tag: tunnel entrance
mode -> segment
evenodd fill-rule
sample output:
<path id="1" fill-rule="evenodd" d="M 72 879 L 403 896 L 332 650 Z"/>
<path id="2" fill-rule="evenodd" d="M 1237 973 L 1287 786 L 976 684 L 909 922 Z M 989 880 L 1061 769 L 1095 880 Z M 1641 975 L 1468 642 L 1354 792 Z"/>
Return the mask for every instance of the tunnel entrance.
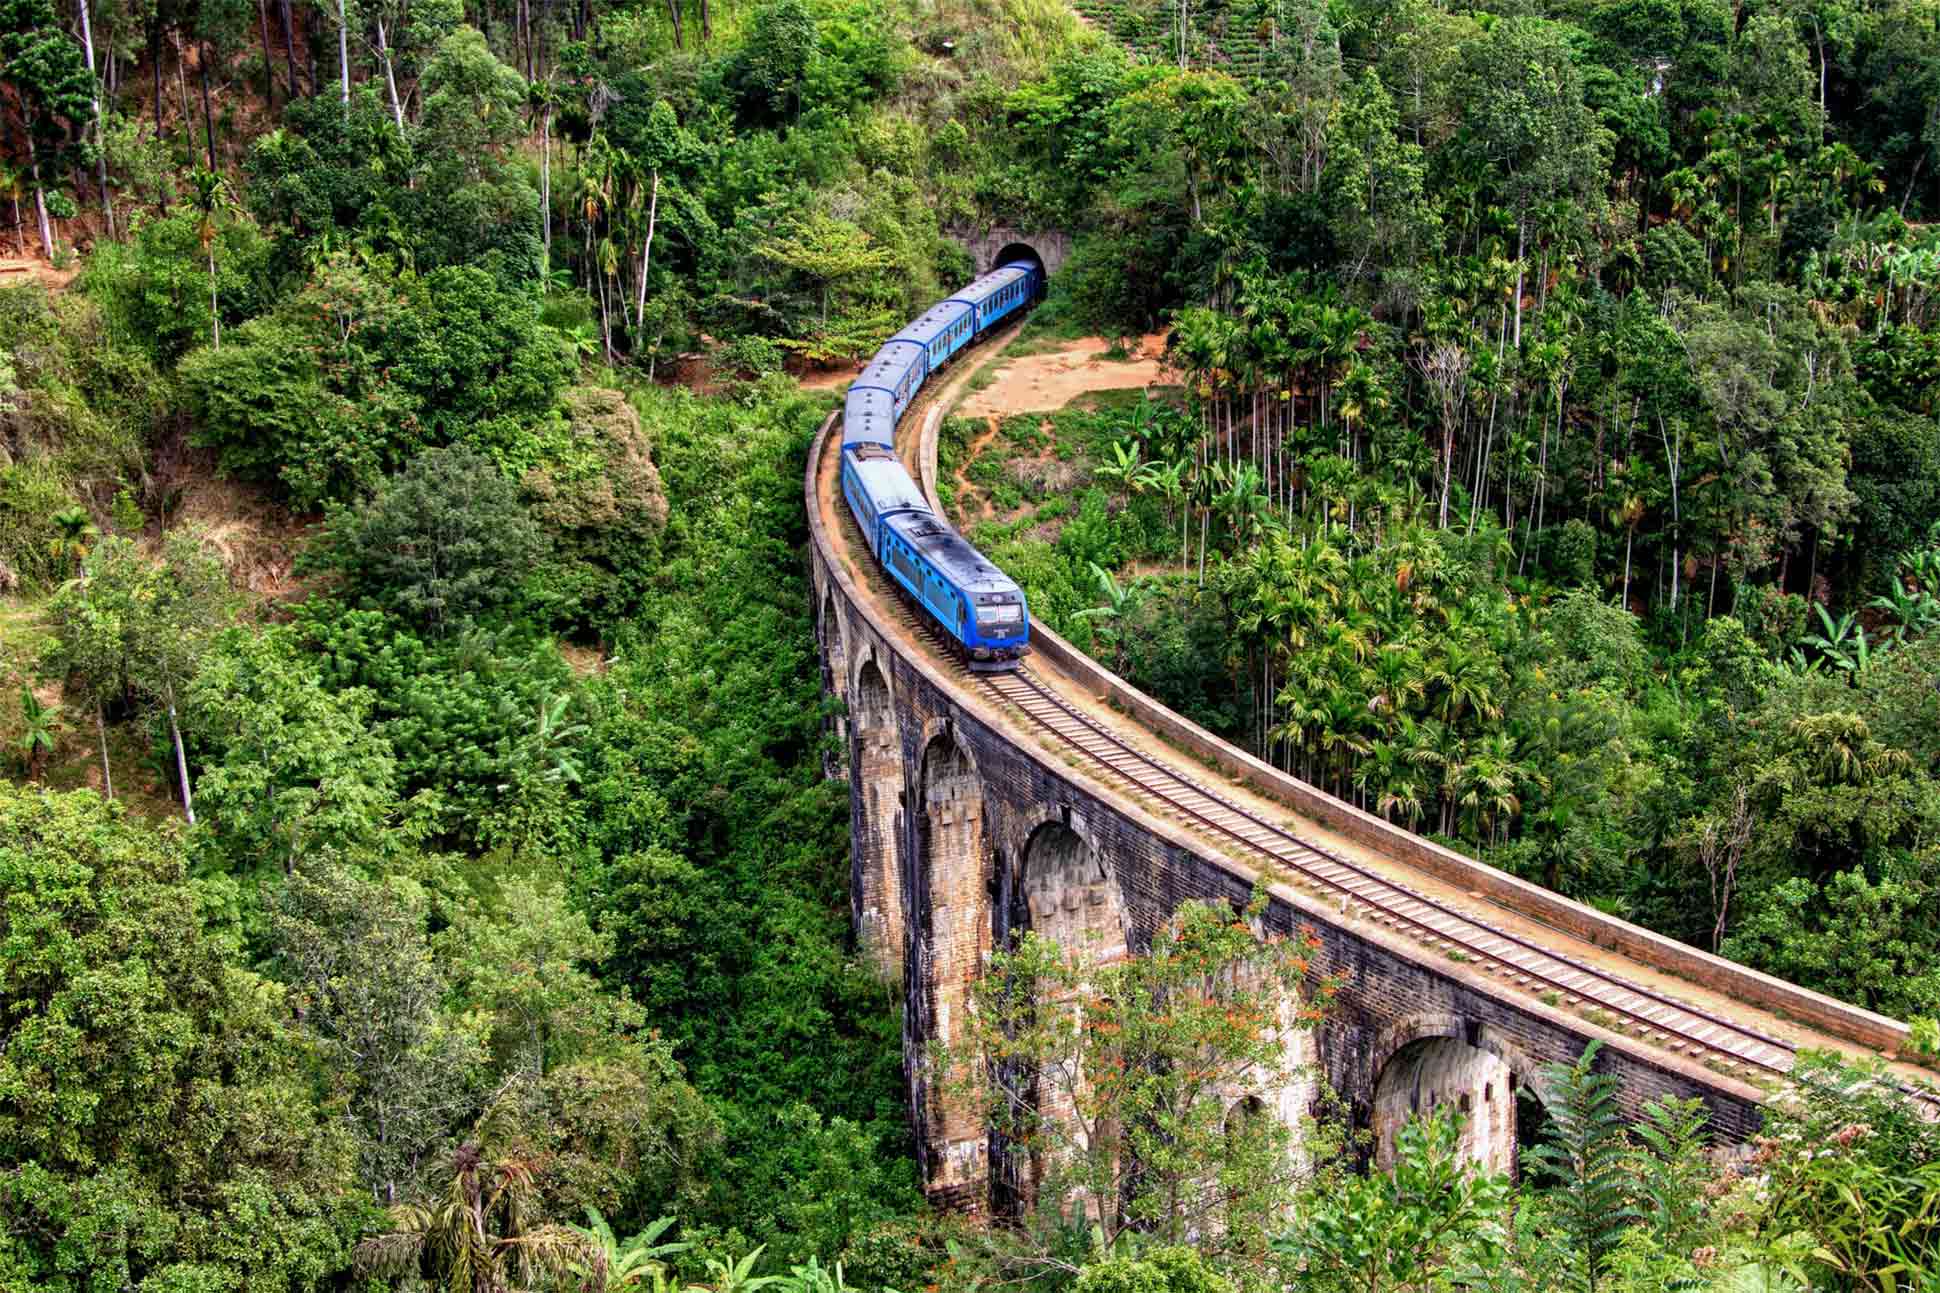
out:
<path id="1" fill-rule="evenodd" d="M 993 270 L 1018 261 L 1030 262 L 1038 271 L 1038 293 L 1041 298 L 1047 277 L 1044 261 L 1038 252 L 1027 243 L 1015 242 L 1006 245 L 999 251 L 991 267 Z"/>

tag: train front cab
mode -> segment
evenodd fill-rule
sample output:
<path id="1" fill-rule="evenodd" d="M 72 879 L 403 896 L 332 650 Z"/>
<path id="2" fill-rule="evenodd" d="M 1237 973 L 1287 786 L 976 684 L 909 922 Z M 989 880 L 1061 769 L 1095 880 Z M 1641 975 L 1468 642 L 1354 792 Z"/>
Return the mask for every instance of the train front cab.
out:
<path id="1" fill-rule="evenodd" d="M 905 514 L 884 519 L 878 558 L 891 575 L 963 649 L 973 671 L 1011 668 L 1028 650 L 1029 616 L 1023 593 L 1006 579 L 1004 588 L 981 592 L 966 591 L 922 552 L 924 545 L 953 536 L 951 531 L 930 515 Z"/>
<path id="2" fill-rule="evenodd" d="M 963 642 L 970 653 L 972 670 L 982 667 L 1007 668 L 1028 651 L 1029 631 L 1029 615 L 1026 600 L 1020 588 L 1004 592 L 974 594 L 973 615 Z"/>

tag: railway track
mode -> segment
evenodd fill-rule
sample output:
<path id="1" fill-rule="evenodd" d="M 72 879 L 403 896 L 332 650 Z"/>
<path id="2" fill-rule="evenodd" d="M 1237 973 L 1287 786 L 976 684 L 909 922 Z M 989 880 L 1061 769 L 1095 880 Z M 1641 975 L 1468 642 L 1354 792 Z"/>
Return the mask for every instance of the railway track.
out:
<path id="1" fill-rule="evenodd" d="M 1336 903 L 1342 914 L 1379 924 L 1482 971 L 1549 1004 L 1582 1012 L 1600 1011 L 1642 1039 L 1739 1077 L 1761 1072 L 1782 1076 L 1790 1071 L 1795 1049 L 1783 1040 L 1674 999 L 1573 958 L 1552 952 L 1493 922 L 1456 909 L 1332 852 L 1241 806 L 1117 736 L 1024 670 L 1008 674 L 974 675 L 986 691 L 1165 814 L 1265 860 L 1274 875 Z"/>
<path id="2" fill-rule="evenodd" d="M 1075 707 L 1025 668 L 1006 673 L 970 672 L 930 620 L 898 597 L 898 616 L 905 627 L 924 638 L 966 678 L 1146 805 L 1194 830 L 1240 848 L 1273 876 L 1336 904 L 1343 915 L 1376 923 L 1452 958 L 1463 960 L 1513 988 L 1739 1078 L 1788 1075 L 1797 1049 L 1790 1043 L 1541 946 L 1489 920 L 1459 910 L 1330 851 L 1245 808 L 1121 737 Z"/>

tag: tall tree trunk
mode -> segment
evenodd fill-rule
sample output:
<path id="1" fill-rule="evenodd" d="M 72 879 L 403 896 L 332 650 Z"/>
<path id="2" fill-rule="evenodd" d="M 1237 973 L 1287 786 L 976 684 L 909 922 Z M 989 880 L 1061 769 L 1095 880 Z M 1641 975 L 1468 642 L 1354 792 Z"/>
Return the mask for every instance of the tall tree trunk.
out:
<path id="1" fill-rule="evenodd" d="M 546 269 L 550 272 L 550 251 L 552 236 L 550 182 L 550 121 L 553 109 L 550 99 L 547 100 L 542 117 L 542 154 L 541 177 L 542 221 L 542 236 L 546 257 Z"/>
<path id="2" fill-rule="evenodd" d="M 55 249 L 51 224 L 45 201 L 45 192 L 41 182 L 38 158 L 34 157 L 31 166 L 31 172 L 34 194 L 38 229 L 42 244 L 42 254 L 51 260 Z M 32 145 L 30 140 L 29 147 L 32 157 Z"/>
<path id="3" fill-rule="evenodd" d="M 388 47 L 386 28 L 383 20 L 380 16 L 376 20 L 375 27 L 379 56 L 383 63 L 388 94 L 392 109 L 395 123 L 401 135 L 405 132 L 404 120 L 395 80 L 392 55 Z"/>
<path id="4" fill-rule="evenodd" d="M 1635 526 L 1631 525 L 1628 530 L 1626 541 L 1626 558 L 1622 589 L 1622 597 L 1621 606 L 1625 611 L 1629 611 L 1629 603 L 1628 592 L 1631 580 L 1632 560 L 1632 554 L 1634 542 Z"/>
<path id="5" fill-rule="evenodd" d="M 102 704 L 97 699 L 95 711 L 105 797 L 110 800 L 115 799 Z"/>
<path id="6" fill-rule="evenodd" d="M 666 0 L 673 28 L 673 33 L 677 51 L 684 49 L 681 8 L 681 0 Z"/>
<path id="7" fill-rule="evenodd" d="M 212 114 L 208 67 L 213 58 L 213 46 L 206 40 L 202 43 L 199 60 L 199 78 L 202 108 L 204 116 L 208 166 L 211 173 L 217 172 L 218 167 Z"/>
<path id="8" fill-rule="evenodd" d="M 644 323 L 644 307 L 652 246 L 654 239 L 657 215 L 658 192 L 660 185 L 660 171 L 653 171 L 648 223 L 641 257 L 637 290 L 636 316 Z"/>
<path id="9" fill-rule="evenodd" d="M 348 53 L 348 26 L 345 0 L 338 0 L 337 8 L 339 57 L 340 61 L 340 102 L 347 108 L 350 92 L 350 75 Z"/>
<path id="10" fill-rule="evenodd" d="M 162 51 L 161 30 L 159 20 L 150 30 L 150 48 L 153 83 L 153 107 L 158 141 L 165 141 L 167 137 L 162 110 Z M 162 214 L 166 215 L 166 206 L 164 202 Z"/>
<path id="11" fill-rule="evenodd" d="M 266 105 L 273 114 L 275 106 L 275 87 L 274 50 L 270 33 L 267 4 L 267 0 L 257 0 L 259 19 L 260 36 L 265 62 L 265 87 Z"/>
<path id="12" fill-rule="evenodd" d="M 701 37 L 704 44 L 711 40 L 711 10 L 709 0 L 699 0 L 699 13 L 701 21 Z"/>
<path id="13" fill-rule="evenodd" d="M 17 252 L 23 258 L 27 256 L 27 250 L 25 238 L 25 222 L 21 212 L 17 188 L 12 197 L 12 211 L 16 237 Z"/>
<path id="14" fill-rule="evenodd" d="M 1518 222 L 1518 246 L 1516 268 L 1517 272 L 1515 289 L 1514 344 L 1519 351 L 1522 331 L 1526 217 L 1519 213 Z"/>
<path id="15" fill-rule="evenodd" d="M 97 76 L 96 57 L 92 38 L 89 0 L 77 0 L 91 87 L 91 100 L 96 148 L 96 180 L 99 188 L 107 234 L 112 238 L 115 234 L 115 219 L 107 175 L 100 86 Z"/>
<path id="16" fill-rule="evenodd" d="M 294 20 L 290 0 L 279 0 L 279 12 L 283 33 L 289 85 L 289 96 L 292 100 L 301 94 L 298 76 L 298 67 L 294 35 Z M 314 95 L 316 86 L 312 83 L 309 91 Z"/>
<path id="17" fill-rule="evenodd" d="M 191 825 L 195 824 L 191 787 L 172 685 L 166 688 L 167 712 L 175 757 L 179 789 L 187 822 Z"/>

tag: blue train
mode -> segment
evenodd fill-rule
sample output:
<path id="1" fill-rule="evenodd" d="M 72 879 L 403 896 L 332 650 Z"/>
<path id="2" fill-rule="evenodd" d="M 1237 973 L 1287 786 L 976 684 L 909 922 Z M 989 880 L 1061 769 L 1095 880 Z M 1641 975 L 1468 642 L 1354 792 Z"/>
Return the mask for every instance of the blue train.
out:
<path id="1" fill-rule="evenodd" d="M 961 648 L 972 670 L 1010 670 L 1029 649 L 1029 615 L 1023 591 L 932 510 L 894 452 L 895 426 L 928 378 L 1003 319 L 1027 307 L 1043 289 L 1043 270 L 1031 261 L 1003 265 L 932 308 L 887 341 L 848 390 L 844 412 L 841 469 L 842 493 L 879 564 Z"/>

